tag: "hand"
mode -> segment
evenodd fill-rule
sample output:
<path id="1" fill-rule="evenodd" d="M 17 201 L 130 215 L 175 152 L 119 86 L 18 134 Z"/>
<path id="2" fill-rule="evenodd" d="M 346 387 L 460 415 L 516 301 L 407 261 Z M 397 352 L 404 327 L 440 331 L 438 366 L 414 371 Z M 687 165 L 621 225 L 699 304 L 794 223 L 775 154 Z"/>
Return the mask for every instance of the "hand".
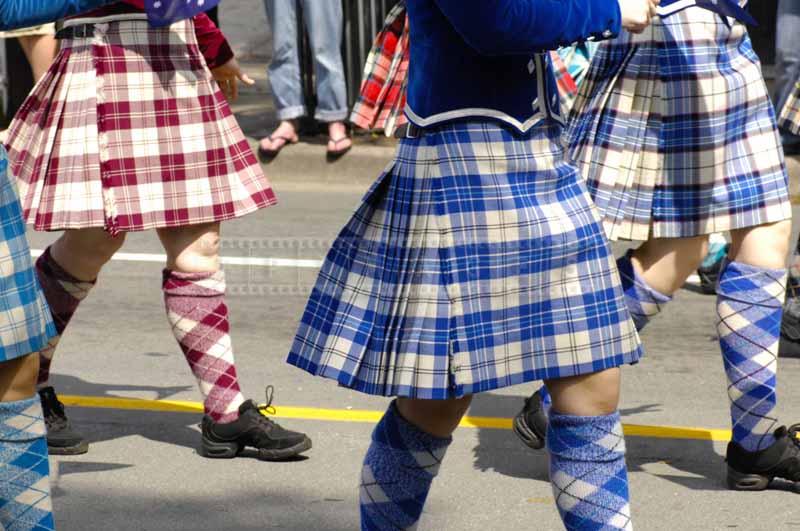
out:
<path id="1" fill-rule="evenodd" d="M 255 81 L 242 71 L 236 59 L 233 58 L 223 65 L 213 69 L 211 71 L 214 78 L 218 83 L 224 95 L 229 102 L 235 101 L 238 97 L 238 83 L 241 82 L 249 86 L 253 85 Z"/>
<path id="2" fill-rule="evenodd" d="M 661 0 L 618 0 L 619 5 L 622 17 L 622 24 L 623 28 L 632 33 L 640 33 L 644 31 L 650 23 L 652 18 L 657 15 L 657 8 Z"/>

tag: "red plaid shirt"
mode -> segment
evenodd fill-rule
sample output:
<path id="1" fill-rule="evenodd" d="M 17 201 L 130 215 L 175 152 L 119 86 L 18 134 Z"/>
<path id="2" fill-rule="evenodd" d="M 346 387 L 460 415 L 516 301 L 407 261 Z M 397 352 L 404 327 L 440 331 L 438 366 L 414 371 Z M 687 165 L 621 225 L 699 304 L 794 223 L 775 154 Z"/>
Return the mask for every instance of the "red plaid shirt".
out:
<path id="1" fill-rule="evenodd" d="M 405 6 L 402 2 L 390 11 L 386 19 L 384 28 L 378 34 L 368 57 L 364 70 L 359 98 L 355 104 L 350 118 L 351 122 L 359 128 L 371 130 L 384 130 L 387 136 L 391 136 L 396 128 L 407 122 L 403 113 L 406 103 L 406 82 L 409 60 L 409 29 Z"/>

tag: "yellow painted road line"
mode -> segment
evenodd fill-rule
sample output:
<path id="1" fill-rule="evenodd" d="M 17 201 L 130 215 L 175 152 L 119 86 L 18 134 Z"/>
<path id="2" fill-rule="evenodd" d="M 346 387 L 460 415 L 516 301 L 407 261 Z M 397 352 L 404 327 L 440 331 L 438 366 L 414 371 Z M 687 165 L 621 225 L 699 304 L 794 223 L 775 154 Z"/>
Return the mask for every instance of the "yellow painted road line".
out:
<path id="1" fill-rule="evenodd" d="M 59 395 L 60 399 L 65 405 L 90 408 L 170 412 L 203 413 L 203 404 L 199 402 L 172 400 L 154 400 L 114 397 Z M 284 406 L 276 406 L 275 418 L 375 424 L 381 417 L 384 412 L 367 410 L 333 409 Z M 626 436 L 655 438 L 703 440 L 724 442 L 730 440 L 731 430 L 686 427 L 624 424 L 624 431 Z M 512 426 L 512 419 L 499 417 L 469 417 L 462 419 L 461 427 L 510 430 Z"/>

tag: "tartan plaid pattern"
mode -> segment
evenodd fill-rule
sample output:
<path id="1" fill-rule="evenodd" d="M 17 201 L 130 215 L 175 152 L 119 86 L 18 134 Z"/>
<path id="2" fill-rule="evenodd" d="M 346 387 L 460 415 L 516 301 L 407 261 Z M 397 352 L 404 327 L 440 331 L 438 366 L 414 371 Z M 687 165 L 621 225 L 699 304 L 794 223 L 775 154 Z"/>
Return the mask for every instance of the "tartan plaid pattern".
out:
<path id="1" fill-rule="evenodd" d="M 562 112 L 566 117 L 573 105 L 578 93 L 578 88 L 586 76 L 593 54 L 597 47 L 596 43 L 586 43 L 581 45 L 563 48 L 549 53 L 561 101 Z"/>
<path id="2" fill-rule="evenodd" d="M 636 271 L 631 259 L 634 250 L 630 250 L 616 261 L 619 272 L 627 306 L 637 330 L 641 332 L 650 321 L 661 313 L 664 306 L 672 300 L 671 296 L 660 293 L 647 284 L 646 279 Z"/>
<path id="3" fill-rule="evenodd" d="M 453 437 L 441 438 L 426 433 L 404 419 L 397 410 L 397 405 L 393 401 L 373 432 L 371 444 L 366 454 L 361 474 L 360 499 L 361 529 L 366 531 L 403 530 L 415 529 L 424 507 L 432 483 L 437 474 Z"/>
<path id="4" fill-rule="evenodd" d="M 421 138 L 402 140 L 392 165 L 376 182 L 330 249 L 302 319 L 287 362 L 311 373 L 336 380 L 343 385 L 369 394 L 435 399 L 461 396 L 531 381 L 593 372 L 639 360 L 641 355 L 638 337 L 625 305 L 616 268 L 596 212 L 576 170 L 565 159 L 559 143 L 560 126 L 540 125 L 524 136 L 493 122 L 462 122 L 428 129 Z"/>
<path id="5" fill-rule="evenodd" d="M 51 365 L 58 344 L 80 303 L 86 298 L 97 281 L 81 281 L 62 268 L 53 258 L 49 246 L 37 260 L 35 265 L 38 279 L 43 292 L 50 308 L 57 335 L 50 339 L 47 345 L 39 351 L 39 367 L 37 385 L 45 384 L 49 379 Z"/>
<path id="6" fill-rule="evenodd" d="M 568 531 L 609 530 L 632 530 L 628 483 L 625 456 L 626 451 L 620 414 L 616 412 L 612 415 L 593 417 L 579 417 L 550 413 L 547 434 L 547 446 L 550 453 L 550 478 L 555 499 L 565 527 Z"/>
<path id="7" fill-rule="evenodd" d="M 25 227 L 16 189 L 7 174 L 7 162 L 4 148 L 0 145 L 0 288 L 2 299 L 2 309 L 0 309 L 0 362 L 7 361 L 36 352 L 45 347 L 51 337 L 55 336 L 56 330 L 52 321 L 49 308 L 39 286 L 31 257 L 29 245 L 25 235 Z"/>
<path id="8" fill-rule="evenodd" d="M 779 336 L 782 317 L 782 308 L 786 290 L 786 270 L 765 269 L 742 263 L 726 261 L 720 274 L 717 307 L 718 318 L 717 325 L 724 364 L 729 383 L 728 390 L 733 428 L 733 440 L 749 452 L 757 451 L 771 446 L 775 441 L 773 433 L 778 426 L 778 421 L 775 417 Z"/>
<path id="9" fill-rule="evenodd" d="M 164 269 L 163 274 L 163 291 L 168 320 L 175 336 L 195 377 L 204 400 L 204 412 L 216 422 L 232 422 L 239 418 L 239 406 L 245 401 L 239 385 L 230 333 L 228 308 L 225 302 L 226 285 L 224 272 L 186 273 Z"/>
<path id="10" fill-rule="evenodd" d="M 18 182 L 25 218 L 41 231 L 95 227 L 105 227 L 110 233 L 192 225 L 238 217 L 275 203 L 275 197 L 229 107 L 206 66 L 198 47 L 191 21 L 177 23 L 168 28 L 152 29 L 145 20 L 125 20 L 96 25 L 94 37 L 61 40 L 62 49 L 47 75 L 36 86 L 9 128 L 9 158 Z"/>
<path id="11" fill-rule="evenodd" d="M 791 218 L 786 172 L 772 107 L 756 56 L 743 24 L 728 26 L 715 14 L 702 8 L 689 8 L 665 19 L 657 19 L 641 36 L 624 33 L 616 39 L 601 43 L 573 108 L 566 137 L 570 153 L 586 177 L 590 192 L 603 215 L 607 232 L 612 239 L 635 239 L 687 237 L 765 224 Z"/>
<path id="12" fill-rule="evenodd" d="M 391 136 L 397 128 L 408 122 L 404 114 L 407 92 L 406 88 L 408 67 L 410 54 L 409 35 L 409 26 L 404 2 L 400 2 L 391 10 L 387 16 L 384 28 L 378 34 L 365 64 L 359 97 L 352 110 L 350 121 L 359 128 L 370 130 L 383 130 L 387 136 Z"/>
<path id="13" fill-rule="evenodd" d="M 51 531 L 55 529 L 52 511 L 52 500 L 50 494 L 48 449 L 45 435 L 46 429 L 40 400 L 38 394 L 31 398 L 10 402 L 0 402 L 0 529 L 11 531 Z"/>
<path id="14" fill-rule="evenodd" d="M 780 127 L 796 135 L 800 135 L 800 79 L 795 85 L 793 90 L 780 113 L 779 122 Z"/>

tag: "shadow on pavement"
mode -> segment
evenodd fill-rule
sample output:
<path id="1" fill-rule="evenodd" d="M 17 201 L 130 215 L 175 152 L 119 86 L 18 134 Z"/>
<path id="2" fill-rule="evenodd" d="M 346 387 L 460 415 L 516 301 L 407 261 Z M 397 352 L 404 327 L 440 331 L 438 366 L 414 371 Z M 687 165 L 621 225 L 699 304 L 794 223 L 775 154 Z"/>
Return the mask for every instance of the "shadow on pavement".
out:
<path id="1" fill-rule="evenodd" d="M 724 459 L 716 452 L 713 441 L 628 437 L 626 441 L 628 449 L 627 460 L 630 472 L 643 472 L 692 490 L 715 491 L 724 489 Z M 479 429 L 478 444 L 474 449 L 474 467 L 482 471 L 493 470 L 501 474 L 517 478 L 527 478 L 548 481 L 548 461 L 546 452 L 532 450 L 523 445 L 511 430 Z M 522 397 L 493 394 L 483 394 L 475 397 L 469 414 L 475 416 L 511 417 L 517 414 L 523 404 Z M 649 404 L 638 408 L 622 410 L 622 416 L 660 409 L 660 404 Z"/>
<path id="2" fill-rule="evenodd" d="M 215 490 L 199 484 L 194 494 L 182 491 L 180 496 L 166 495 L 157 489 L 150 495 L 142 492 L 144 485 L 132 487 L 118 485 L 112 488 L 100 489 L 93 487 L 72 485 L 67 494 L 71 501 L 61 501 L 55 514 L 60 529 L 88 531 L 100 530 L 129 531 L 137 530 L 201 531 L 212 530 L 262 531 L 266 529 L 279 529 L 287 531 L 308 531 L 314 529 L 323 529 L 331 531 L 350 531 L 356 527 L 356 513 L 350 503 L 343 500 L 324 499 L 309 492 L 299 492 L 296 488 L 290 493 L 278 491 L 286 487 L 279 485 L 270 486 L 266 480 L 263 486 L 252 488 L 246 493 L 234 486 L 234 493 L 218 486 Z"/>
<path id="3" fill-rule="evenodd" d="M 145 411 L 129 411 L 109 409 L 95 409 L 68 407 L 67 412 L 74 427 L 89 439 L 90 444 L 118 439 L 133 435 L 138 435 L 153 441 L 195 449 L 199 447 L 200 437 L 198 426 L 202 416 L 188 413 Z M 58 393 L 64 395 L 68 394 L 105 397 L 128 397 L 145 392 L 154 394 L 156 399 L 168 399 L 179 393 L 196 388 L 192 385 L 167 387 L 160 386 L 101 384 L 90 382 L 68 375 L 53 375 L 52 383 Z"/>
<path id="4" fill-rule="evenodd" d="M 200 423 L 203 415 L 183 412 L 148 411 L 69 407 L 67 413 L 74 427 L 89 439 L 90 444 L 114 440 L 135 435 L 153 441 L 197 450 L 200 445 Z M 88 396 L 113 397 L 129 397 L 132 392 L 148 392 L 155 393 L 157 399 L 166 399 L 174 396 L 178 393 L 194 388 L 194 386 L 179 386 L 167 387 L 103 384 L 88 382 L 72 376 L 64 375 L 53 376 L 53 384 L 59 394 L 72 394 Z M 258 459 L 258 453 L 249 449 L 241 453 L 240 458 Z M 297 461 L 306 460 L 307 456 L 299 456 L 291 460 Z"/>
<path id="5" fill-rule="evenodd" d="M 58 394 L 71 395 L 122 397 L 128 398 L 132 396 L 119 393 L 146 392 L 155 394 L 154 399 L 168 399 L 182 392 L 196 389 L 196 385 L 174 386 L 124 385 L 89 382 L 70 375 L 54 374 L 51 378 L 51 382 Z M 144 355 L 156 357 L 165 355 L 156 353 L 148 353 Z M 193 378 L 189 372 L 187 368 L 187 378 Z"/>

